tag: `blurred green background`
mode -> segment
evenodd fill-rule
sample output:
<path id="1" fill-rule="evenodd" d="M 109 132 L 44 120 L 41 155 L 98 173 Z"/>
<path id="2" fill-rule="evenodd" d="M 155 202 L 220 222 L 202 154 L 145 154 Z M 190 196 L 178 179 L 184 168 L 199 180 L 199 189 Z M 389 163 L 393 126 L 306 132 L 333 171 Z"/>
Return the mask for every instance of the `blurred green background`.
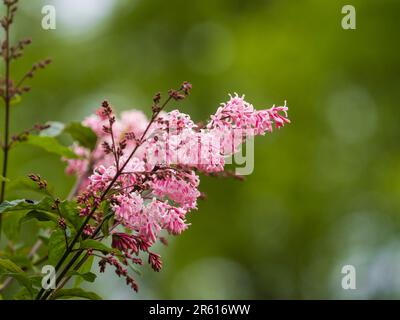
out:
<path id="1" fill-rule="evenodd" d="M 399 58 L 400 2 L 395 0 L 320 1 L 256 0 L 193 1 L 175 0 L 84 0 L 21 0 L 14 37 L 32 36 L 33 43 L 26 51 L 24 57 L 13 66 L 12 73 L 17 79 L 38 59 L 52 56 L 54 63 L 31 81 L 34 90 L 12 109 L 12 132 L 18 132 L 38 122 L 81 120 L 95 110 L 103 99 L 108 98 L 118 111 L 137 107 L 149 114 L 152 94 L 175 87 L 185 80 L 193 84 L 192 96 L 178 107 L 197 121 L 206 119 L 232 92 L 245 93 L 247 100 L 259 108 L 288 102 L 291 124 L 283 129 L 255 140 L 255 171 L 243 182 L 202 177 L 201 189 L 209 198 L 199 203 L 199 210 L 189 215 L 191 228 L 178 238 L 170 238 L 170 246 L 157 248 L 163 257 L 164 269 L 158 274 L 146 266 L 140 280 L 140 292 L 136 296 L 111 270 L 89 287 L 108 299 L 168 298 L 292 299 L 331 298 L 400 298 L 400 112 L 396 104 L 400 97 L 400 63 Z M 66 196 L 74 178 L 64 176 L 64 165 L 59 158 L 25 145 L 12 151 L 9 176 L 13 178 L 32 172 L 42 173 L 60 196 Z M 45 31 L 41 27 L 41 7 L 46 4 L 54 4 L 57 11 L 57 29 Z M 357 11 L 357 30 L 344 30 L 341 26 L 341 7 L 346 4 L 353 4 Z M 357 273 L 357 290 L 343 290 L 341 268 L 347 264 L 355 265 Z"/>

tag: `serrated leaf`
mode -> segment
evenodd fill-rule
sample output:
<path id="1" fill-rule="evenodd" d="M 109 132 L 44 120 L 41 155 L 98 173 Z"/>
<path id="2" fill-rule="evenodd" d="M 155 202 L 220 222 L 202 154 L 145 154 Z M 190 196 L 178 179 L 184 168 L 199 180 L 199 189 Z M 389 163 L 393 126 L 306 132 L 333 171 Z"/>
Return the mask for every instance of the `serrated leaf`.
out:
<path id="1" fill-rule="evenodd" d="M 100 296 L 93 292 L 89 292 L 84 290 L 80 288 L 73 288 L 69 289 L 62 289 L 57 292 L 54 296 L 53 298 L 56 299 L 68 299 L 76 297 L 83 298 L 91 300 L 103 300 Z"/>
<path id="2" fill-rule="evenodd" d="M 93 130 L 88 127 L 82 125 L 81 123 L 77 122 L 72 122 L 65 127 L 64 132 L 70 134 L 72 138 L 76 141 L 82 146 L 92 150 L 96 147 L 97 137 Z"/>
<path id="3" fill-rule="evenodd" d="M 67 273 L 68 276 L 77 276 L 86 281 L 90 282 L 94 282 L 97 276 L 93 273 L 91 272 L 87 272 L 83 273 L 73 270 L 72 270 Z"/>
<path id="4" fill-rule="evenodd" d="M 48 243 L 49 255 L 49 264 L 55 266 L 64 253 L 66 249 L 65 235 L 64 234 L 63 230 L 54 230 L 51 235 Z"/>
<path id="5" fill-rule="evenodd" d="M 52 153 L 68 158 L 78 158 L 78 156 L 69 148 L 61 144 L 58 140 L 53 137 L 47 136 L 41 136 L 29 135 L 26 141 L 26 143 L 27 143 L 34 146 L 39 147 L 47 151 L 48 152 Z"/>
<path id="6" fill-rule="evenodd" d="M 87 239 L 82 242 L 80 246 L 81 249 L 91 249 L 100 251 L 105 253 L 109 253 L 116 252 L 116 250 L 111 248 L 100 242 L 96 240 L 91 239 Z"/>

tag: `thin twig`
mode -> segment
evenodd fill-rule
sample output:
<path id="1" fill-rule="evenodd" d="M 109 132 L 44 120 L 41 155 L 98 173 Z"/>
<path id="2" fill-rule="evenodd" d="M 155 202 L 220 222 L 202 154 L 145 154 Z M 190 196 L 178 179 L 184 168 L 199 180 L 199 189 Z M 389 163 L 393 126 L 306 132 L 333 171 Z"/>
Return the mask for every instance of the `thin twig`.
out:
<path id="1" fill-rule="evenodd" d="M 9 23 L 10 15 L 10 6 L 7 6 L 7 14 L 6 12 L 7 22 L 4 27 L 5 31 L 5 46 L 6 46 L 3 50 L 4 59 L 5 63 L 5 94 L 4 98 L 5 106 L 5 116 L 4 139 L 3 151 L 4 155 L 3 157 L 2 172 L 2 179 L 0 197 L 0 202 L 4 202 L 7 171 L 8 160 L 9 142 L 9 130 L 10 122 L 9 124 L 10 112 L 10 55 L 9 48 L 10 50 L 9 41 L 9 33 L 10 21 Z M 0 216 L 0 236 L 1 234 L 1 214 Z"/>

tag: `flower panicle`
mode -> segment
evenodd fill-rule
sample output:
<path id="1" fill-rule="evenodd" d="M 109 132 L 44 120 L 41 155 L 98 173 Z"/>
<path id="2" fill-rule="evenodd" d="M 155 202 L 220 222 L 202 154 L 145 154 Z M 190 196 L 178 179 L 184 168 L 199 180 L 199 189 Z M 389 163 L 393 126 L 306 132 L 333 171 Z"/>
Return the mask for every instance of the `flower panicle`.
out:
<path id="1" fill-rule="evenodd" d="M 92 224 L 102 220 L 103 213 L 100 209 L 92 210 L 101 206 L 102 202 L 106 202 L 113 213 L 115 221 L 112 228 L 123 226 L 124 230 L 116 230 L 111 233 L 112 247 L 123 255 L 117 259 L 113 256 L 103 258 L 100 262 L 100 267 L 103 272 L 107 264 L 114 266 L 117 275 L 125 277 L 127 282 L 136 292 L 137 284 L 128 274 L 125 267 L 130 263 L 139 265 L 144 264 L 140 254 L 148 254 L 147 260 L 153 270 L 157 272 L 162 268 L 161 256 L 150 250 L 157 241 L 167 245 L 165 234 L 178 235 L 188 229 L 187 214 L 197 209 L 197 201 L 206 197 L 199 189 L 199 172 L 212 176 L 231 177 L 243 181 L 243 177 L 225 169 L 225 158 L 238 151 L 246 135 L 254 136 L 272 132 L 274 127 L 279 129 L 289 123 L 286 103 L 282 106 L 273 106 L 268 109 L 257 110 L 241 96 L 235 94 L 225 103 L 221 105 L 205 124 L 196 124 L 188 115 L 177 110 L 165 112 L 161 103 L 162 96 L 158 92 L 153 98 L 153 116 L 149 120 L 142 112 L 134 110 L 125 112 L 117 117 L 108 101 L 104 101 L 96 114 L 84 119 L 83 124 L 89 127 L 96 133 L 98 140 L 96 149 L 91 152 L 74 147 L 76 152 L 82 156 L 78 159 L 68 160 L 67 171 L 82 177 L 82 172 L 88 172 L 90 162 L 93 166 L 92 173 L 85 178 L 78 200 L 81 216 L 92 217 Z M 187 97 L 192 89 L 191 83 L 184 82 L 178 90 L 169 90 L 167 99 L 178 101 Z M 88 238 L 96 235 L 94 227 L 89 223 L 83 231 Z"/>

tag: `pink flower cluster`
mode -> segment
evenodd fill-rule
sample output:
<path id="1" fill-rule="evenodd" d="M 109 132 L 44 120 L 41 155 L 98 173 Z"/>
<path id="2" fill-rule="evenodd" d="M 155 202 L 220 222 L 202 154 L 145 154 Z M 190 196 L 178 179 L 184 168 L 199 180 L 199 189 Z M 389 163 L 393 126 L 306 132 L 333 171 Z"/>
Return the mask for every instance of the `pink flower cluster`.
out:
<path id="1" fill-rule="evenodd" d="M 130 111 L 122 113 L 120 119 L 116 118 L 110 106 L 107 102 L 93 115 L 84 120 L 83 124 L 89 127 L 96 133 L 98 140 L 96 149 L 91 152 L 79 146 L 74 146 L 75 152 L 83 158 L 67 160 L 67 173 L 75 173 L 82 181 L 81 194 L 78 199 L 83 217 L 89 215 L 92 207 L 99 207 L 100 202 L 107 201 L 115 215 L 116 225 L 120 224 L 131 231 L 134 238 L 118 236 L 119 243 L 134 245 L 134 239 L 142 239 L 149 247 L 159 240 L 163 230 L 176 236 L 188 228 L 186 216 L 190 211 L 197 208 L 197 201 L 200 196 L 198 173 L 215 174 L 224 170 L 225 158 L 238 151 L 246 136 L 262 135 L 273 130 L 273 124 L 278 129 L 288 122 L 286 105 L 258 111 L 240 95 L 230 96 L 229 101 L 221 105 L 205 126 L 194 123 L 189 115 L 174 110 L 167 113 L 155 108 L 151 119 L 147 119 L 141 111 Z M 153 267 L 157 269 L 162 268 L 158 258 L 152 253 L 149 258 Z M 174 100 L 182 99 L 180 95 L 175 93 Z"/>

